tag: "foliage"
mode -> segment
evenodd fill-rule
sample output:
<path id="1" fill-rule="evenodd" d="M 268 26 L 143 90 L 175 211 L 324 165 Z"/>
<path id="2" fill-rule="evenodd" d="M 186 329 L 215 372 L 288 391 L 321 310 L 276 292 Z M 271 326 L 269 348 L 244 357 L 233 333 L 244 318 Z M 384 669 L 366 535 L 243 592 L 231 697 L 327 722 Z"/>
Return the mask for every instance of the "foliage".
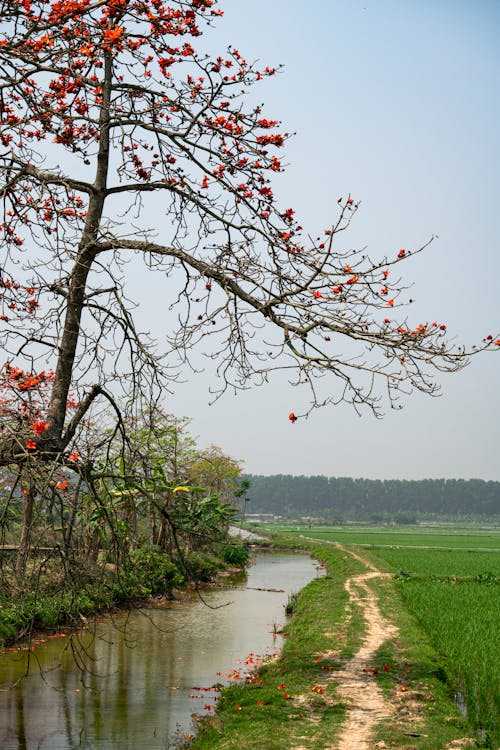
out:
<path id="1" fill-rule="evenodd" d="M 167 594 L 174 588 L 179 587 L 184 579 L 177 565 L 157 547 L 151 546 L 145 546 L 136 549 L 131 552 L 123 568 L 120 572 L 118 581 L 115 586 L 120 595 L 130 599 L 145 598 L 155 594 Z"/>
<path id="2" fill-rule="evenodd" d="M 197 550 L 193 550 L 183 555 L 180 559 L 181 564 L 187 575 L 190 579 L 205 582 L 210 581 L 224 566 L 223 562 L 215 555 L 205 551 Z"/>
<path id="3" fill-rule="evenodd" d="M 251 487 L 248 492 L 250 503 L 247 509 L 252 513 L 272 513 L 287 517 L 314 516 L 329 519 L 335 516 L 345 519 L 384 522 L 397 521 L 407 523 L 419 518 L 468 517 L 500 517 L 500 482 L 479 480 L 441 479 L 407 480 L 386 480 L 356 479 L 345 477 L 274 475 L 269 476 L 251 475 Z"/>
<path id="4" fill-rule="evenodd" d="M 152 596 L 165 596 L 188 582 L 209 582 L 227 565 L 243 567 L 249 559 L 246 546 L 228 543 L 221 545 L 207 545 L 205 550 L 182 551 L 175 560 L 156 546 L 148 544 L 132 549 L 124 557 L 119 567 L 99 560 L 92 568 L 87 563 L 72 571 L 71 579 L 67 576 L 56 557 L 51 560 L 50 567 L 44 570 L 37 561 L 29 561 L 29 572 L 37 570 L 36 585 L 30 578 L 23 589 L 17 588 L 13 596 L 14 585 L 0 593 L 0 644 L 8 645 L 22 639 L 29 639 L 36 629 L 49 630 L 66 626 L 81 625 L 83 616 L 87 616 L 125 604 L 129 605 L 147 600 Z M 4 580 L 13 577 L 4 561 Z"/>
<path id="5" fill-rule="evenodd" d="M 71 590 L 27 592 L 22 594 L 15 599 L 7 598 L 1 602 L 0 613 L 0 643 L 7 645 L 17 642 L 21 639 L 29 639 L 34 631 L 55 629 L 65 626 L 71 626 L 75 623 L 80 626 L 84 617 L 116 605 L 119 600 L 113 597 L 110 587 L 102 585 L 86 585 L 77 590 Z"/>
<path id="6" fill-rule="evenodd" d="M 221 548 L 219 554 L 223 561 L 229 565 L 239 567 L 243 567 L 248 563 L 250 554 L 249 549 L 247 544 L 239 544 L 234 542 L 225 545 Z"/>
<path id="7" fill-rule="evenodd" d="M 285 607 L 285 612 L 289 617 L 296 612 L 298 601 L 298 593 L 293 593 L 289 595 L 287 603 Z"/>

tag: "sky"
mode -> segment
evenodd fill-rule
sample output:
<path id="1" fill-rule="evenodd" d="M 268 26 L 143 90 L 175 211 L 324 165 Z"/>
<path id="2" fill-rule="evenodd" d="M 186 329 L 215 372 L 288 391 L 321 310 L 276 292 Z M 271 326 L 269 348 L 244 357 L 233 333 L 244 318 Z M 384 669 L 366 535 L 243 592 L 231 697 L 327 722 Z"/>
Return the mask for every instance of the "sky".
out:
<path id="1" fill-rule="evenodd" d="M 316 0 L 306 3 L 295 0 L 229 0 L 219 3 L 226 15 L 206 37 L 213 49 L 235 45 L 248 60 L 257 59 L 268 65 L 284 64 L 283 72 L 263 84 L 257 99 L 265 103 L 265 115 L 283 120 L 282 130 L 297 133 L 286 147 L 287 170 L 275 186 L 283 204 L 294 206 L 304 226 L 322 230 L 334 219 L 337 197 L 351 194 L 361 204 L 344 247 L 367 247 L 371 256 L 383 256 L 400 248 L 421 246 L 433 235 L 439 235 L 426 252 L 404 264 L 404 281 L 414 282 L 415 314 L 444 321 L 457 341 L 470 346 L 489 334 L 500 334 L 498 213 L 499 209 L 500 33 L 500 3 L 438 0 Z M 164 403 L 170 412 L 191 418 L 191 430 L 202 447 L 214 442 L 243 463 L 246 473 L 319 475 L 379 478 L 478 478 L 500 481 L 500 409 L 499 398 L 500 352 L 479 354 L 462 373 L 441 376 L 442 392 L 438 399 L 416 393 L 405 400 L 405 408 L 376 420 L 368 411 L 360 417 L 346 405 L 314 411 L 309 419 L 290 424 L 288 413 L 307 411 L 308 393 L 295 389 L 279 374 L 267 385 L 210 403 L 211 367 L 180 384 Z M 163 333 L 156 314 L 151 316 L 150 329 L 161 340 Z"/>

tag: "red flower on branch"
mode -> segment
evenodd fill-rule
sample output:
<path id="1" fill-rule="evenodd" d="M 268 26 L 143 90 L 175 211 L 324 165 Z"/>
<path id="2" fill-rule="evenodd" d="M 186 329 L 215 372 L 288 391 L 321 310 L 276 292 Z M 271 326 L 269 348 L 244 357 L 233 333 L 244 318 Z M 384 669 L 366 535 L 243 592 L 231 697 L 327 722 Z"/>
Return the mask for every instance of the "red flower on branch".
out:
<path id="1" fill-rule="evenodd" d="M 36 435 L 40 435 L 41 434 L 47 429 L 51 426 L 47 423 L 42 420 L 37 420 L 37 421 L 33 423 L 30 427 Z"/>

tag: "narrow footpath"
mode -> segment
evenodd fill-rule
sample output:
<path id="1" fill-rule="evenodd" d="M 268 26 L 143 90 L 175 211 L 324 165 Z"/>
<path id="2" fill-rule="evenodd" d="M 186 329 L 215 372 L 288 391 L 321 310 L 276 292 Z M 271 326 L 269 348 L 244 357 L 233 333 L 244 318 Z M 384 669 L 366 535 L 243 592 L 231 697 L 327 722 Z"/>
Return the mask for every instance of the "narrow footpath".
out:
<path id="1" fill-rule="evenodd" d="M 381 572 L 365 559 L 340 545 L 336 545 L 344 552 L 356 558 L 366 566 L 370 571 L 351 577 L 345 584 L 351 603 L 357 610 L 356 616 L 361 615 L 365 622 L 365 631 L 361 647 L 343 669 L 335 673 L 335 680 L 341 694 L 350 706 L 340 736 L 329 750 L 370 750 L 374 747 L 372 736 L 375 724 L 391 716 L 394 712 L 394 706 L 387 702 L 372 676 L 364 670 L 371 662 L 379 648 L 386 640 L 397 636 L 398 630 L 396 626 L 382 617 L 376 596 L 369 586 L 371 580 L 391 577 Z"/>

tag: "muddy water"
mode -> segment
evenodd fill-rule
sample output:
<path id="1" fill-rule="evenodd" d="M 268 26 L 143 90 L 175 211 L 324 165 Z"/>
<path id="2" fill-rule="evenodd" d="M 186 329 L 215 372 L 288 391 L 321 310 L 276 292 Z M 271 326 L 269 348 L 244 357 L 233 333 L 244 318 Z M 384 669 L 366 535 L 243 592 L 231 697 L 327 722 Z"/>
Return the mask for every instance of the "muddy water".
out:
<path id="1" fill-rule="evenodd" d="M 170 746 L 176 733 L 191 731 L 193 713 L 207 714 L 213 711 L 218 692 L 207 689 L 215 683 L 226 684 L 241 677 L 260 657 L 277 655 L 281 644 L 280 636 L 273 635 L 274 626 L 285 622 L 284 608 L 289 594 L 299 590 L 319 573 L 311 558 L 299 555 L 260 555 L 252 567 L 229 588 L 208 591 L 203 594 L 206 605 L 195 596 L 186 601 L 106 620 L 78 638 L 51 638 L 30 653 L 10 653 L 0 657 L 0 749 L 5 750 L 133 750 L 144 749 L 165 750 Z M 20 679 L 29 667 L 28 677 Z"/>

